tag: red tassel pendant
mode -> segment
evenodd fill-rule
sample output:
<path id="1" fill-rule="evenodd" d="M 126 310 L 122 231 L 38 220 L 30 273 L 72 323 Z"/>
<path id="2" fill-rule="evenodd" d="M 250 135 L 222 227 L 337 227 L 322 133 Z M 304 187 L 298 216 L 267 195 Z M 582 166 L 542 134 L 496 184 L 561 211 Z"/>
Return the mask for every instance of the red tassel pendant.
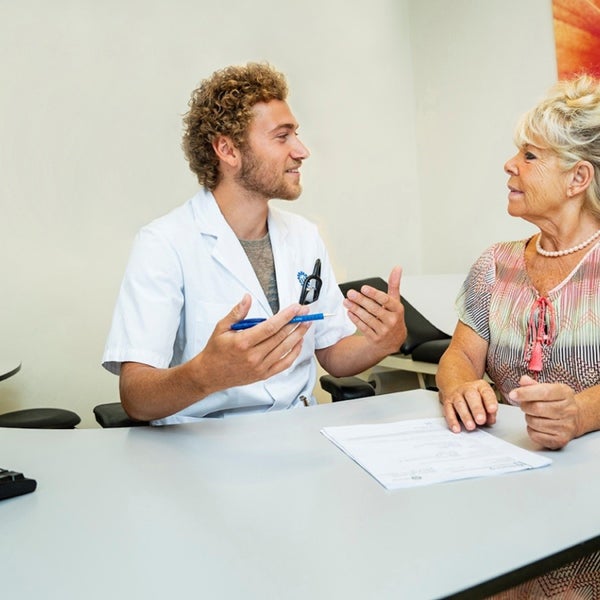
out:
<path id="1" fill-rule="evenodd" d="M 539 339 L 536 340 L 533 347 L 531 352 L 531 356 L 529 361 L 528 368 L 531 371 L 538 372 L 542 371 L 542 345 Z"/>
<path id="2" fill-rule="evenodd" d="M 529 355 L 528 369 L 533 372 L 541 372 L 543 368 L 543 345 L 550 345 L 554 340 L 556 333 L 556 324 L 553 306 L 547 298 L 540 298 L 533 303 L 527 328 L 527 337 L 525 347 L 526 354 L 531 344 L 531 351 Z M 535 317 L 537 311 L 538 312 L 537 321 Z"/>

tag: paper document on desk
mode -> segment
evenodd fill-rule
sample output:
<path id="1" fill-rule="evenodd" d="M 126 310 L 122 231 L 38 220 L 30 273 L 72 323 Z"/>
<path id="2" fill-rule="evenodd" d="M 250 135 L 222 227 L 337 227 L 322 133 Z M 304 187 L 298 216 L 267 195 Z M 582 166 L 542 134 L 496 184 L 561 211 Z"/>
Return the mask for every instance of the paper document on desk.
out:
<path id="1" fill-rule="evenodd" d="M 470 478 L 487 476 L 541 467 L 551 464 L 551 459 L 520 448 L 479 429 L 471 432 L 451 433 L 443 418 L 429 418 L 382 424 L 327 427 L 321 430 L 323 434 L 385 487 L 390 490 Z"/>

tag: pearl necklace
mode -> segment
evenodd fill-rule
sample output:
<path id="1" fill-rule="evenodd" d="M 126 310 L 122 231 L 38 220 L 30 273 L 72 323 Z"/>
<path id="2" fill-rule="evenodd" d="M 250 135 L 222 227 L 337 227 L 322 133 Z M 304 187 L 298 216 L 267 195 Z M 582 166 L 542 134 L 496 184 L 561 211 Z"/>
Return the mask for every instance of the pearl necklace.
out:
<path id="1" fill-rule="evenodd" d="M 540 233 L 536 240 L 536 249 L 537 253 L 543 256 L 548 257 L 558 257 L 563 256 L 577 252 L 581 250 L 587 246 L 593 241 L 600 236 L 600 229 L 592 235 L 587 239 L 578 245 L 571 248 L 565 250 L 555 251 L 547 251 L 542 248 L 540 243 L 541 235 Z"/>

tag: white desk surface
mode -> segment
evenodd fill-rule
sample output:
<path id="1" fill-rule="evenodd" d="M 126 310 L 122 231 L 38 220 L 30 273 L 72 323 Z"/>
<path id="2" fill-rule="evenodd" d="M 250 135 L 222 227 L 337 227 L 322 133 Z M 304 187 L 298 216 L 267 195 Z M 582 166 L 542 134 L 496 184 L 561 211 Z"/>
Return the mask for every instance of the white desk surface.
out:
<path id="1" fill-rule="evenodd" d="M 39 481 L 35 493 L 0 502 L 0 558 L 3 597 L 14 599 L 158 599 L 194 597 L 216 599 L 430 599 L 452 594 L 599 535 L 598 500 L 600 493 L 600 433 L 594 433 L 573 442 L 563 451 L 549 452 L 555 463 L 547 468 L 389 493 L 319 432 L 323 426 L 383 422 L 441 414 L 436 393 L 420 390 L 264 415 L 247 416 L 165 428 L 91 429 L 61 431 L 4 429 L 0 433 L 0 466 L 19 470 Z M 503 405 L 492 433 L 528 449 L 536 449 L 527 438 L 521 410 Z"/>

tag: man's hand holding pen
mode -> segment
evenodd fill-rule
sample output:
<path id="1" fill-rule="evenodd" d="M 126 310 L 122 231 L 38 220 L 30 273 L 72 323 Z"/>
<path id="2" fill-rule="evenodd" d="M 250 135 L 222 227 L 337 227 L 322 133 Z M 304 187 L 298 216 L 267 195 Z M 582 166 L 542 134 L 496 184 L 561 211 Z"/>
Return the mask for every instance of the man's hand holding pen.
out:
<path id="1" fill-rule="evenodd" d="M 392 270 L 388 279 L 388 292 L 386 293 L 370 286 L 362 286 L 361 290 L 350 290 L 347 295 L 344 304 L 352 321 L 368 341 L 370 346 L 383 357 L 398 351 L 401 345 L 406 340 L 407 332 L 404 317 L 404 308 L 400 300 L 400 283 L 402 272 L 401 267 L 397 266 Z"/>
<path id="2" fill-rule="evenodd" d="M 300 353 L 304 336 L 311 325 L 311 321 L 290 323 L 292 319 L 308 313 L 309 307 L 295 304 L 281 310 L 274 316 L 249 328 L 239 331 L 233 330 L 232 326 L 247 316 L 252 301 L 250 295 L 246 294 L 230 313 L 218 322 L 204 349 L 191 362 L 195 363 L 196 376 L 204 388 L 214 381 L 215 391 L 263 380 L 290 367 Z"/>
<path id="3" fill-rule="evenodd" d="M 270 318 L 246 318 L 251 307 L 252 297 L 246 293 L 240 303 L 235 306 L 229 314 L 218 322 L 203 351 L 190 361 L 195 364 L 198 381 L 205 380 L 216 382 L 214 391 L 247 384 L 266 379 L 289 368 L 301 352 L 303 339 L 313 320 L 321 320 L 330 315 L 321 313 L 309 313 L 309 305 L 318 300 L 322 286 L 321 271 L 321 260 L 316 258 L 311 275 L 302 274 L 300 295 L 298 303 L 284 308 Z"/>

